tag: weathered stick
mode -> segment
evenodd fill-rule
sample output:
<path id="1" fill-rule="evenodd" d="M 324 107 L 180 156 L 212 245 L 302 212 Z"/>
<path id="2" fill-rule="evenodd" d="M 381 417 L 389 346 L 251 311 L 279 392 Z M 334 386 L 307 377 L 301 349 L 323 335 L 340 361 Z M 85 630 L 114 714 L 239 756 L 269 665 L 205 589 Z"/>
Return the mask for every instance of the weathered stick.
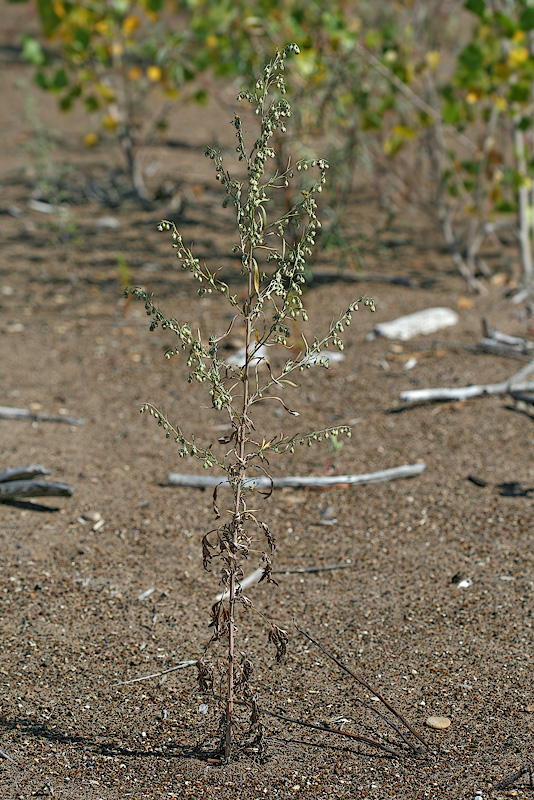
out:
<path id="1" fill-rule="evenodd" d="M 41 422 L 44 421 L 64 423 L 75 426 L 80 426 L 85 424 L 85 419 L 58 415 L 37 414 L 25 409 L 15 408 L 0 406 L 0 418 L 12 420 L 17 419 L 22 419 Z"/>
<path id="2" fill-rule="evenodd" d="M 332 654 L 319 642 L 308 633 L 302 629 L 294 622 L 296 630 L 304 636 L 317 647 L 326 656 L 345 672 L 355 679 L 358 683 L 369 691 L 382 702 L 395 717 L 411 732 L 413 736 L 428 749 L 428 745 L 424 739 L 396 709 L 378 692 L 365 680 L 355 673 Z M 415 752 L 417 748 L 410 744 L 410 746 Z"/>
<path id="3" fill-rule="evenodd" d="M 507 381 L 494 384 L 478 385 L 473 385 L 465 387 L 433 389 L 411 390 L 400 393 L 400 400 L 407 403 L 428 402 L 443 400 L 464 400 L 480 396 L 505 394 L 512 390 L 526 391 L 534 390 L 534 381 L 524 382 L 522 380 L 534 371 L 534 360 L 531 360 Z"/>
<path id="4" fill-rule="evenodd" d="M 36 464 L 32 464 L 26 467 L 15 467 L 9 468 L 0 473 L 0 482 L 19 480 L 25 480 L 39 476 L 51 475 L 51 471 L 41 465 Z"/>
<path id="5" fill-rule="evenodd" d="M 5 751 L 1 750 L 0 751 L 0 757 L 4 758 L 4 759 L 9 761 L 12 763 L 16 763 L 13 758 L 10 757 Z"/>
<path id="6" fill-rule="evenodd" d="M 530 351 L 534 350 L 534 341 L 530 341 L 523 338 L 503 333 L 493 328 L 486 331 L 483 341 L 487 340 L 511 346 L 516 348 L 526 353 Z"/>
<path id="7" fill-rule="evenodd" d="M 399 396 L 401 401 L 409 404 L 450 400 L 455 401 L 461 401 L 476 397 L 505 394 L 512 388 L 515 390 L 534 390 L 534 382 L 515 383 L 512 385 L 510 381 L 493 384 L 476 385 L 454 388 L 445 388 L 412 390 L 401 392 Z"/>
<path id="8" fill-rule="evenodd" d="M 273 569 L 271 573 L 282 574 L 305 573 L 313 573 L 341 569 L 350 568 L 354 565 L 350 563 L 343 563 L 339 564 L 320 566 L 303 567 L 293 568 L 285 568 Z"/>
<path id="9" fill-rule="evenodd" d="M 263 489 L 278 488 L 326 488 L 338 486 L 363 484 L 387 481 L 418 476 L 426 469 L 426 463 L 416 463 L 418 464 L 407 465 L 376 472 L 357 475 L 346 475 L 322 477 L 276 477 L 271 480 L 264 475 L 257 478 L 247 478 L 245 482 L 247 488 Z M 213 488 L 217 486 L 229 486 L 227 479 L 204 475 L 193 475 L 177 473 L 169 473 L 168 480 L 170 485 L 193 488 Z"/>
<path id="10" fill-rule="evenodd" d="M 476 349 L 497 355 L 513 358 L 520 360 L 525 360 L 529 358 L 532 351 L 528 351 L 520 347 L 496 341 L 490 338 L 484 337 Z"/>
<path id="11" fill-rule="evenodd" d="M 157 677 L 161 677 L 170 673 L 187 667 L 196 665 L 198 660 L 189 660 L 182 662 L 175 666 L 162 671 L 124 681 L 111 684 L 111 687 L 123 686 Z"/>
<path id="12" fill-rule="evenodd" d="M 508 393 L 513 399 L 524 402 L 529 404 L 534 405 L 534 395 L 529 395 L 515 389 L 510 389 Z"/>
<path id="13" fill-rule="evenodd" d="M 255 583 L 259 582 L 264 574 L 264 569 L 261 567 L 259 567 L 250 574 L 241 580 L 238 581 L 240 589 L 242 590 L 247 588 Z M 228 599 L 230 595 L 229 590 L 224 591 L 226 592 L 217 595 L 215 602 Z"/>
<path id="14" fill-rule="evenodd" d="M 328 726 L 310 722 L 258 707 L 259 712 L 285 721 L 294 724 L 320 731 L 346 737 L 366 744 L 384 751 L 390 755 L 397 758 L 404 758 L 403 754 L 388 746 L 382 743 L 365 736 L 348 732 Z"/>
<path id="15" fill-rule="evenodd" d="M 25 497 L 50 496 L 72 496 L 74 491 L 73 487 L 65 483 L 34 480 L 16 480 L 0 482 L 0 501 L 10 500 Z"/>
<path id="16" fill-rule="evenodd" d="M 529 775 L 529 787 L 534 789 L 534 775 L 533 764 L 528 764 L 524 766 L 518 771 L 512 775 L 504 779 L 492 788 L 497 791 L 504 789 L 513 785 L 520 778 L 526 775 Z"/>
<path id="17" fill-rule="evenodd" d="M 415 280 L 401 276 L 393 276 L 381 274 L 367 273 L 348 273 L 344 272 L 340 273 L 336 272 L 320 271 L 314 270 L 310 281 L 310 285 L 314 283 L 335 282 L 335 281 L 348 283 L 363 282 L 368 283 L 372 282 L 377 283 L 384 283 L 403 286 L 411 288 L 420 288 L 420 284 Z"/>

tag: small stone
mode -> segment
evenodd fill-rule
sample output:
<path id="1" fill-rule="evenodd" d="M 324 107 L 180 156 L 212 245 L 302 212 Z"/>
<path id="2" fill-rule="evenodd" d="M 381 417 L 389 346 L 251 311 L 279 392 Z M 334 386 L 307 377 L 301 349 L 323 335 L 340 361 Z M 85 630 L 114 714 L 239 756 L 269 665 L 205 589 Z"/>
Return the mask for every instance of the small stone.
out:
<path id="1" fill-rule="evenodd" d="M 450 719 L 446 717 L 436 716 L 431 716 L 426 719 L 425 724 L 429 727 L 438 730 L 444 730 L 450 727 L 451 723 Z"/>
<path id="2" fill-rule="evenodd" d="M 100 228 L 105 229 L 116 229 L 120 227 L 120 222 L 118 218 L 111 216 L 101 216 L 95 221 L 95 225 Z"/>
<path id="3" fill-rule="evenodd" d="M 14 322 L 6 325 L 6 332 L 12 334 L 22 333 L 25 329 L 25 325 L 20 322 Z"/>
<path id="4" fill-rule="evenodd" d="M 534 703 L 531 703 L 526 706 L 526 712 L 533 713 L 534 711 Z"/>
<path id="5" fill-rule="evenodd" d="M 87 511 L 82 514 L 82 520 L 92 522 L 94 523 L 99 522 L 102 518 L 101 514 L 98 512 Z"/>

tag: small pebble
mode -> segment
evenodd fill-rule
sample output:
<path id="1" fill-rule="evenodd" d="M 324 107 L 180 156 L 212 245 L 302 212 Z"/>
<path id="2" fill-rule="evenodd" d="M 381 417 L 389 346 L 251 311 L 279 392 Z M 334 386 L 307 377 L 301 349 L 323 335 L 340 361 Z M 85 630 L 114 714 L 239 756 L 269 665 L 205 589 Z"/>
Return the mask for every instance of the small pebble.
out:
<path id="1" fill-rule="evenodd" d="M 425 724 L 429 727 L 438 730 L 444 730 L 448 728 L 451 724 L 451 720 L 447 717 L 435 716 L 431 716 L 426 719 Z"/>
<path id="2" fill-rule="evenodd" d="M 25 327 L 23 323 L 17 322 L 12 322 L 14 323 L 9 323 L 6 327 L 6 332 L 12 334 L 20 333 L 24 331 Z"/>
<path id="3" fill-rule="evenodd" d="M 533 703 L 526 705 L 526 711 L 530 713 L 534 712 L 534 703 Z"/>
<path id="4" fill-rule="evenodd" d="M 81 515 L 83 520 L 95 523 L 101 521 L 102 517 L 100 513 L 96 511 L 95 512 L 87 511 Z"/>
<path id="5" fill-rule="evenodd" d="M 457 588 L 469 588 L 472 584 L 472 580 L 469 578 L 467 578 L 462 580 L 457 584 Z"/>
<path id="6" fill-rule="evenodd" d="M 116 229 L 120 227 L 120 221 L 116 217 L 110 216 L 101 216 L 95 221 L 95 225 L 100 228 L 107 229 Z"/>
<path id="7" fill-rule="evenodd" d="M 328 505 L 322 510 L 321 515 L 324 519 L 332 519 L 335 517 L 335 513 L 333 507 L 330 505 Z"/>

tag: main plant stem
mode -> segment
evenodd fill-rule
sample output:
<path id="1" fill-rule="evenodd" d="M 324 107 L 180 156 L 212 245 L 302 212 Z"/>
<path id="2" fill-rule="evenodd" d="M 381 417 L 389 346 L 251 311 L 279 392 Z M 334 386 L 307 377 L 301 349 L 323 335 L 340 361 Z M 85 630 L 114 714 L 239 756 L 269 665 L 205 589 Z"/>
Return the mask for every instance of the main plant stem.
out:
<path id="1" fill-rule="evenodd" d="M 249 286 L 247 311 L 245 318 L 245 362 L 243 376 L 243 398 L 241 416 L 238 424 L 236 450 L 238 467 L 235 488 L 232 524 L 232 544 L 231 548 L 233 559 L 230 565 L 229 597 L 228 640 L 228 671 L 225 744 L 224 751 L 225 762 L 228 763 L 231 759 L 233 732 L 234 686 L 235 616 L 236 576 L 238 547 L 239 543 L 238 539 L 242 524 L 241 514 L 242 496 L 242 491 L 246 475 L 246 465 L 245 461 L 247 430 L 247 415 L 249 400 L 249 367 L 251 336 L 250 301 L 252 297 L 253 287 L 252 271 L 249 271 Z M 250 252 L 249 262 L 252 268 L 252 255 Z"/>

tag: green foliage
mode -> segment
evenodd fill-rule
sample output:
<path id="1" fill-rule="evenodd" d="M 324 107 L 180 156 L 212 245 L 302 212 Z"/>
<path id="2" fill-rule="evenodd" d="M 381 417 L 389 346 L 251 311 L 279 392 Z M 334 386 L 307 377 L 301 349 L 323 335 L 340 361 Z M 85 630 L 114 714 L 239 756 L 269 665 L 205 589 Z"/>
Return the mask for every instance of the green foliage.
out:
<path id="1" fill-rule="evenodd" d="M 300 416 L 285 403 L 284 393 L 295 386 L 294 376 L 315 366 L 328 368 L 327 346 L 343 349 L 342 336 L 360 302 L 374 311 L 373 300 L 362 298 L 348 304 L 347 309 L 334 318 L 325 335 L 310 342 L 301 333 L 302 347 L 296 358 L 289 341 L 294 320 L 308 318 L 302 301 L 306 266 L 321 225 L 317 215 L 317 199 L 326 184 L 328 165 L 324 159 L 289 159 L 282 170 L 277 169 L 275 143 L 285 131 L 293 111 L 287 98 L 284 74 L 287 56 L 299 52 L 297 45 L 289 45 L 268 64 L 252 90 L 241 91 L 237 98 L 251 106 L 258 118 L 259 132 L 252 146 L 246 142 L 241 117 L 236 114 L 233 121 L 237 141 L 236 152 L 239 170 L 246 169 L 246 179 L 239 179 L 226 167 L 221 152 L 208 146 L 205 154 L 213 161 L 216 177 L 225 192 L 223 204 L 234 208 L 237 236 L 233 252 L 239 256 L 247 295 L 241 301 L 218 276 L 196 258 L 172 221 L 161 221 L 158 229 L 169 233 L 180 264 L 198 283 L 198 295 L 218 294 L 227 302 L 232 318 L 226 332 L 205 335 L 200 331 L 194 332 L 191 325 L 165 316 L 144 288 L 136 287 L 125 290 L 143 302 L 153 331 L 157 327 L 174 332 L 179 344 L 164 354 L 169 359 L 185 352 L 187 380 L 207 385 L 213 408 L 228 415 L 232 434 L 219 440 L 218 445 L 199 445 L 199 437 L 189 433 L 149 402 L 140 409 L 154 416 L 166 437 L 178 444 L 180 457 L 191 456 L 200 460 L 204 468 L 217 467 L 226 475 L 231 491 L 230 521 L 203 536 L 203 559 L 206 570 L 218 561 L 223 593 L 211 610 L 212 643 L 226 640 L 228 649 L 225 685 L 217 691 L 227 696 L 223 715 L 224 759 L 229 760 L 232 752 L 234 701 L 238 687 L 246 704 L 251 704 L 252 692 L 248 684 L 250 668 L 245 679 L 234 663 L 237 609 L 254 610 L 264 616 L 241 591 L 239 582 L 250 554 L 260 559 L 264 579 L 272 582 L 271 569 L 275 539 L 267 523 L 259 520 L 249 501 L 255 490 L 249 476 L 257 469 L 266 474 L 270 455 L 293 452 L 296 446 L 331 439 L 339 450 L 339 436 L 350 436 L 350 428 L 344 424 L 305 433 L 259 435 L 254 420 L 255 406 L 265 402 L 278 402 L 291 416 Z M 235 326 L 246 330 L 243 365 L 231 366 L 220 353 L 220 347 Z M 308 185 L 294 205 L 277 214 L 277 195 L 283 194 L 298 176 L 304 175 Z M 288 634 L 268 620 L 269 639 L 275 646 L 278 660 L 284 655 Z M 215 673 L 205 655 L 199 664 L 201 685 L 213 687 Z M 257 751 L 261 744 L 261 731 L 254 722 L 254 742 Z M 216 491 L 214 498 L 215 516 L 220 517 Z M 287 353 L 283 359 L 276 356 L 277 347 Z"/>

